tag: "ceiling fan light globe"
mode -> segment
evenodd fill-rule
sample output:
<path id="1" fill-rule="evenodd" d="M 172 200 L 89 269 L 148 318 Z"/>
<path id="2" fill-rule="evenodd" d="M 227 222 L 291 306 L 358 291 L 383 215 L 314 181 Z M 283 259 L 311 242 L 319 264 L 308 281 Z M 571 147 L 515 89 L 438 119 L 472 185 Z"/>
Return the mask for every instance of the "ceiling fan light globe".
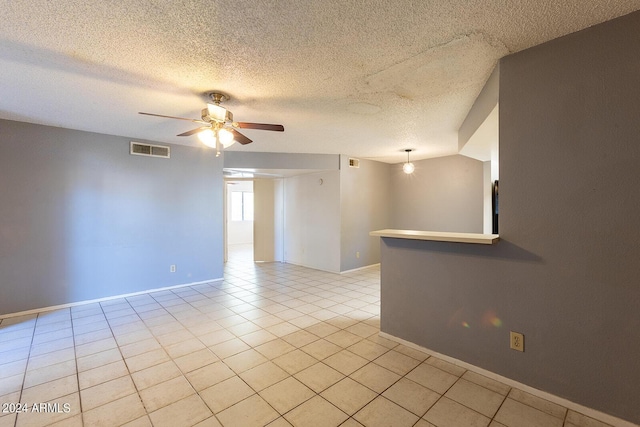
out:
<path id="1" fill-rule="evenodd" d="M 216 148 L 216 138 L 214 133 L 212 129 L 207 129 L 198 133 L 198 137 L 202 143 L 209 147 L 214 148 Z"/>
<path id="2" fill-rule="evenodd" d="M 224 148 L 226 148 L 234 144 L 234 142 L 235 142 L 233 133 L 226 129 L 220 129 L 218 133 L 218 137 Z"/>

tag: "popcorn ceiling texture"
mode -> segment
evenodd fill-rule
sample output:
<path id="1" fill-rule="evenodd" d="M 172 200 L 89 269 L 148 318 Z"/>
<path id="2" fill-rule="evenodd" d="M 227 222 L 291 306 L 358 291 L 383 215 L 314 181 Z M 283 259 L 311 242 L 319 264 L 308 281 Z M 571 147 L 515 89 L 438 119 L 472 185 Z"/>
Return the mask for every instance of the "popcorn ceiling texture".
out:
<path id="1" fill-rule="evenodd" d="M 197 137 L 178 138 L 174 135 L 192 129 L 187 122 L 139 116 L 138 111 L 197 118 L 206 100 L 203 94 L 214 89 L 230 94 L 231 100 L 225 104 L 239 121 L 283 123 L 285 134 L 246 130 L 254 144 L 230 149 L 280 152 L 341 153 L 394 163 L 404 161 L 404 148 L 415 148 L 414 160 L 457 153 L 457 130 L 500 57 L 640 9 L 639 0 L 543 0 L 479 0 L 277 1 L 255 0 L 215 1 L 194 0 L 117 2 L 51 1 L 37 3 L 15 0 L 0 7 L 0 117 L 11 119 L 170 143 L 198 145 Z"/>

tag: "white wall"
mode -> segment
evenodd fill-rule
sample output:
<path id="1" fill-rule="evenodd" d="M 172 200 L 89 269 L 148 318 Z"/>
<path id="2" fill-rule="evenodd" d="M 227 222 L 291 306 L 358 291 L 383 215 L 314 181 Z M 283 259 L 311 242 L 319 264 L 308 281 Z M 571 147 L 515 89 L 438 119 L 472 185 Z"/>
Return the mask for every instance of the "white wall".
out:
<path id="1" fill-rule="evenodd" d="M 285 234 L 284 201 L 284 179 L 274 179 L 274 184 L 274 261 L 284 262 L 284 238 Z"/>
<path id="2" fill-rule="evenodd" d="M 341 190 L 341 271 L 346 271 L 378 263 L 380 262 L 380 243 L 378 237 L 369 236 L 369 231 L 390 228 L 391 224 L 391 211 L 390 202 L 392 191 L 390 176 L 393 165 L 365 159 L 360 159 L 359 168 L 349 167 L 349 156 L 341 156 L 340 184 Z"/>
<path id="3" fill-rule="evenodd" d="M 227 182 L 227 245 L 240 244 L 249 244 L 253 243 L 253 221 L 231 221 L 231 193 L 239 191 L 253 192 L 253 181 L 236 181 L 235 183 Z"/>
<path id="4" fill-rule="evenodd" d="M 332 171 L 296 176 L 284 179 L 284 219 L 286 228 L 284 247 L 286 262 L 332 272 L 340 272 L 340 171 Z"/>
<path id="5" fill-rule="evenodd" d="M 483 162 L 483 233 L 491 235 L 493 226 L 492 203 L 492 181 L 491 177 L 492 167 L 491 161 Z"/>
<path id="6" fill-rule="evenodd" d="M 270 262 L 275 261 L 275 205 L 274 180 L 268 179 L 256 179 L 253 183 L 255 208 L 254 213 L 253 229 L 254 245 L 254 261 L 259 261 Z"/>

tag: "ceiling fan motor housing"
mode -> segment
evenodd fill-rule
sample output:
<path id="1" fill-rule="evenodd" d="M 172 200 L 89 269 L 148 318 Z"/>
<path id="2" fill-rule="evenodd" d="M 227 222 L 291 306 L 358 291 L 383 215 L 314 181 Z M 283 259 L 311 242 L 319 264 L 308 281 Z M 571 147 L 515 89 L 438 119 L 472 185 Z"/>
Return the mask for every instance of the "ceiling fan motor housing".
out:
<path id="1" fill-rule="evenodd" d="M 230 111 L 225 109 L 223 114 L 212 114 L 212 110 L 208 107 L 201 110 L 201 116 L 203 121 L 210 123 L 215 121 L 216 122 L 224 123 L 225 122 L 233 122 L 233 115 Z M 222 107 L 218 107 L 222 109 Z"/>

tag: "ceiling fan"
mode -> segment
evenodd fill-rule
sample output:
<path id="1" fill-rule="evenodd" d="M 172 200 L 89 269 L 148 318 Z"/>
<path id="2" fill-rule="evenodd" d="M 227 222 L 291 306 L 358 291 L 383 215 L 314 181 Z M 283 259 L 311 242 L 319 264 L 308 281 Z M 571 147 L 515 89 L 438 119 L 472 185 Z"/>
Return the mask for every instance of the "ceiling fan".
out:
<path id="1" fill-rule="evenodd" d="M 208 94 L 213 103 L 207 103 L 207 107 L 201 110 L 201 119 L 193 119 L 141 112 L 138 114 L 174 119 L 185 120 L 204 125 L 176 136 L 189 136 L 197 134 L 199 139 L 206 145 L 217 150 L 216 156 L 220 155 L 221 147 L 226 148 L 237 142 L 243 145 L 251 143 L 253 141 L 235 129 L 252 129 L 284 132 L 284 126 L 277 124 L 251 123 L 249 122 L 233 122 L 233 113 L 220 105 L 221 102 L 229 100 L 229 96 L 218 92 L 213 92 Z"/>

